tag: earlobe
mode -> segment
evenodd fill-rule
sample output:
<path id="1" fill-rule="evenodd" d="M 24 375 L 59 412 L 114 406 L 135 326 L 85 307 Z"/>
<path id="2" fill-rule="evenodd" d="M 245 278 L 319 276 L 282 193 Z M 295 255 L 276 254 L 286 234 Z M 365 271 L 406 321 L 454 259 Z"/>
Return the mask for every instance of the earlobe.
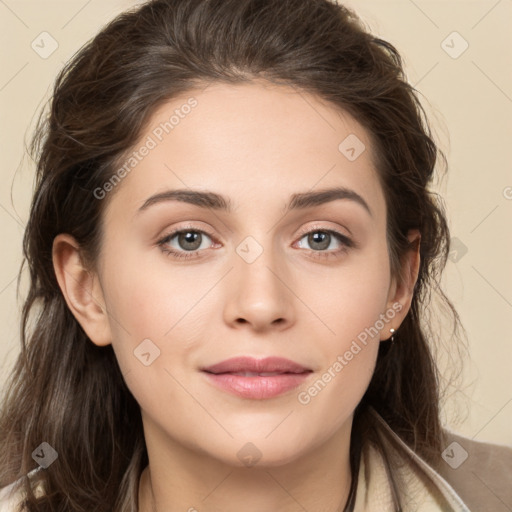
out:
<path id="1" fill-rule="evenodd" d="M 396 277 L 390 289 L 390 295 L 387 306 L 388 308 L 392 308 L 396 313 L 393 320 L 390 324 L 390 328 L 396 332 L 406 316 L 410 308 L 414 294 L 414 290 L 418 277 L 420 265 L 420 247 L 421 235 L 418 229 L 409 230 L 407 237 L 410 244 L 410 248 L 404 256 L 401 263 L 400 282 L 396 282 Z M 383 333 L 382 341 L 391 337 L 391 333 L 386 338 L 386 333 Z"/>
<path id="2" fill-rule="evenodd" d="M 59 286 L 70 310 L 93 343 L 99 346 L 105 346 L 111 343 L 111 334 L 109 320 L 105 305 L 103 294 L 97 275 L 86 268 L 82 261 L 79 245 L 73 237 L 67 234 L 59 234 L 53 241 L 52 257 L 54 269 Z"/>

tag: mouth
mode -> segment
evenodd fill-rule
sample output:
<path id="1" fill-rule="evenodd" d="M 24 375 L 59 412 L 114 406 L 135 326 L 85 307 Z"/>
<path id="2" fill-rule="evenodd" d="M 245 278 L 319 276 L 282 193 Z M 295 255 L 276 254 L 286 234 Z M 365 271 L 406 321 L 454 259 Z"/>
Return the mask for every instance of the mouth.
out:
<path id="1" fill-rule="evenodd" d="M 293 372 L 253 372 L 246 371 L 242 372 L 220 372 L 222 373 L 209 372 L 207 373 L 211 373 L 215 375 L 221 374 L 228 374 L 245 377 L 256 377 L 267 376 L 265 377 L 271 376 L 287 374 L 291 374 Z"/>
<path id="2" fill-rule="evenodd" d="M 258 359 L 250 357 L 239 357 L 230 359 L 205 368 L 201 369 L 210 383 L 224 391 L 243 398 L 261 400 L 275 397 L 302 385 L 312 372 L 312 370 L 288 359 L 273 357 Z"/>

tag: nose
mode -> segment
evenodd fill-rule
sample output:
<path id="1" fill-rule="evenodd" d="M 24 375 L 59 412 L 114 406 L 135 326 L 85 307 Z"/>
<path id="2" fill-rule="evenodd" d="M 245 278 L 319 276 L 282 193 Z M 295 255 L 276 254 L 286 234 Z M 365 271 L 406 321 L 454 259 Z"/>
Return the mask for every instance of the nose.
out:
<path id="1" fill-rule="evenodd" d="M 234 269 L 230 274 L 225 296 L 224 321 L 232 327 L 239 328 L 244 327 L 259 332 L 275 330 L 284 330 L 289 328 L 295 323 L 295 313 L 293 287 L 290 274 L 286 270 L 283 259 L 278 260 L 271 250 L 264 250 L 254 261 L 250 262 L 237 254 L 234 254 Z"/>

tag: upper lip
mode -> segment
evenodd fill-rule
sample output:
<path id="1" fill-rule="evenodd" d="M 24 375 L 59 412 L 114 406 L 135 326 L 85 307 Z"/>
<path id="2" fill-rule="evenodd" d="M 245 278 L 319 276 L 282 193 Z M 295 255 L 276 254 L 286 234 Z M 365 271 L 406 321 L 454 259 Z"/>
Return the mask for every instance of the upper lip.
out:
<path id="1" fill-rule="evenodd" d="M 293 361 L 279 357 L 270 357 L 259 359 L 252 357 L 245 356 L 228 359 L 208 367 L 202 368 L 202 371 L 216 374 L 225 373 L 243 372 L 264 373 L 270 372 L 289 373 L 300 373 L 313 371 Z"/>

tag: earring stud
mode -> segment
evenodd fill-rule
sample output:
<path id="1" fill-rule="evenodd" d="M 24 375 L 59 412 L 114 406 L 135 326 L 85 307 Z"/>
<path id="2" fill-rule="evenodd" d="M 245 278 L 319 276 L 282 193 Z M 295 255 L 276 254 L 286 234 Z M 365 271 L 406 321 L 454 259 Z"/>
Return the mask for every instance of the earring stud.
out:
<path id="1" fill-rule="evenodd" d="M 390 328 L 391 337 L 390 340 L 393 344 L 394 342 L 394 333 L 396 332 L 394 328 Z"/>

